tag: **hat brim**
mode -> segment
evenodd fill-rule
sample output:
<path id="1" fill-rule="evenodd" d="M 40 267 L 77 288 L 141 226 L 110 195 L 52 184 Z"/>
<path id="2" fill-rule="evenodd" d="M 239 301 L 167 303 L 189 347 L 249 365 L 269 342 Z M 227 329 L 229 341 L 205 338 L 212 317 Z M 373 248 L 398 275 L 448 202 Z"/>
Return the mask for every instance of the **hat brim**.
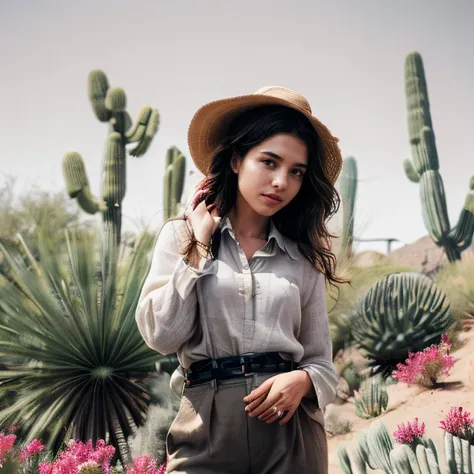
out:
<path id="1" fill-rule="evenodd" d="M 235 117 L 249 109 L 268 104 L 279 104 L 298 111 L 307 117 L 315 129 L 321 140 L 322 164 L 328 178 L 334 185 L 341 170 L 342 164 L 342 156 L 338 144 L 338 138 L 334 137 L 326 126 L 306 110 L 291 102 L 284 99 L 267 95 L 252 94 L 250 95 L 240 96 L 222 99 L 210 102 L 201 107 L 195 114 L 190 124 L 188 132 L 188 144 L 193 161 L 200 172 L 207 176 L 214 152 L 225 136 L 229 125 Z"/>

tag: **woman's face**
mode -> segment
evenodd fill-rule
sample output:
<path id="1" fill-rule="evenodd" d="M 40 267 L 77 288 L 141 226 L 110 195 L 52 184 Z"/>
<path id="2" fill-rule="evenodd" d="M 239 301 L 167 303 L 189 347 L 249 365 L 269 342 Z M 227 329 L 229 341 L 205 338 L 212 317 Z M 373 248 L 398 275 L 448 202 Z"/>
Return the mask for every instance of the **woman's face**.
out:
<path id="1" fill-rule="evenodd" d="M 238 186 L 237 205 L 240 209 L 246 207 L 263 216 L 271 216 L 286 206 L 298 193 L 301 187 L 308 163 L 307 148 L 304 141 L 292 135 L 283 133 L 272 136 L 249 150 L 243 159 L 234 159 L 232 165 L 232 170 L 238 174 Z"/>

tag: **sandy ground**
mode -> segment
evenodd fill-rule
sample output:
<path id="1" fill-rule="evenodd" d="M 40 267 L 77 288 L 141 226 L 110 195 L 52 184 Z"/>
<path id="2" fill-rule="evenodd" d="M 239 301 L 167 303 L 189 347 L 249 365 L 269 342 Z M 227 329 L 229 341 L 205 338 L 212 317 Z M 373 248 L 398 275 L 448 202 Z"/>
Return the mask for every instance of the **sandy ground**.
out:
<path id="1" fill-rule="evenodd" d="M 408 388 L 406 384 L 397 384 L 388 387 L 389 401 L 387 411 L 377 419 L 383 420 L 391 434 L 399 423 L 403 421 L 411 421 L 416 417 L 426 425 L 425 435 L 433 439 L 440 457 L 440 462 L 444 465 L 443 431 L 439 427 L 439 423 L 445 416 L 452 406 L 460 406 L 474 414 L 474 375 L 469 376 L 470 361 L 474 364 L 474 328 L 469 331 L 461 333 L 459 337 L 465 344 L 459 349 L 451 354 L 458 358 L 449 377 L 442 379 L 443 387 L 434 389 L 426 389 L 413 386 Z M 341 405 L 333 404 L 328 407 L 327 415 L 332 412 L 342 419 L 352 422 L 351 432 L 344 435 L 334 436 L 328 435 L 329 441 L 329 474 L 341 473 L 337 458 L 337 449 L 341 442 L 349 447 L 355 442 L 358 432 L 366 430 L 374 420 L 365 420 L 358 418 L 355 414 L 355 407 L 351 400 Z"/>

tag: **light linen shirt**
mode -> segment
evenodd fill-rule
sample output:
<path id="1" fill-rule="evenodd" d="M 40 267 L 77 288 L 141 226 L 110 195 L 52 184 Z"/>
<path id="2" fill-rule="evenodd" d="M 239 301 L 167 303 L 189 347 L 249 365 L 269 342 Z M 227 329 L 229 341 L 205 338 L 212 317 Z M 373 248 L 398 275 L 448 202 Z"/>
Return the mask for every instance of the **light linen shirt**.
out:
<path id="1" fill-rule="evenodd" d="M 329 333 L 325 291 L 325 277 L 302 254 L 295 243 L 281 234 L 271 221 L 268 242 L 248 260 L 236 237 L 228 218 L 224 217 L 220 222 L 221 238 L 217 260 L 205 260 L 198 268 L 193 268 L 186 263 L 181 253 L 190 235 L 185 220 L 172 220 L 165 223 L 156 242 L 151 267 L 140 296 L 136 313 L 137 326 L 147 345 L 163 355 L 177 353 L 180 365 L 171 378 L 171 387 L 178 395 L 182 393 L 185 369 L 194 361 L 210 358 L 239 355 L 251 352 L 279 352 L 282 357 L 294 361 L 309 374 L 317 396 L 317 403 L 308 397 L 302 398 L 302 405 L 308 415 L 323 424 L 322 409 L 334 400 L 339 378 L 332 362 L 332 346 Z"/>

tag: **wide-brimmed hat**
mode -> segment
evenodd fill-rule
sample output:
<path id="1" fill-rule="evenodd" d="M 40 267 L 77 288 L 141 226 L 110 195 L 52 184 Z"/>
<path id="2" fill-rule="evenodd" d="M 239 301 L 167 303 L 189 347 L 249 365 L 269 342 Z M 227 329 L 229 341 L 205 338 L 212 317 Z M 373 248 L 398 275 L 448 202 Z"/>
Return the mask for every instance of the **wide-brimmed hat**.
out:
<path id="1" fill-rule="evenodd" d="M 306 98 L 300 94 L 290 89 L 277 86 L 262 87 L 253 94 L 222 99 L 213 101 L 202 106 L 195 114 L 190 124 L 188 132 L 188 144 L 193 161 L 200 172 L 207 175 L 214 152 L 226 135 L 229 125 L 235 117 L 249 109 L 268 104 L 279 104 L 297 110 L 307 117 L 315 129 L 321 140 L 322 164 L 328 177 L 332 183 L 336 181 L 342 166 L 342 159 L 341 152 L 337 143 L 339 141 L 320 120 L 313 116 L 311 108 Z"/>

